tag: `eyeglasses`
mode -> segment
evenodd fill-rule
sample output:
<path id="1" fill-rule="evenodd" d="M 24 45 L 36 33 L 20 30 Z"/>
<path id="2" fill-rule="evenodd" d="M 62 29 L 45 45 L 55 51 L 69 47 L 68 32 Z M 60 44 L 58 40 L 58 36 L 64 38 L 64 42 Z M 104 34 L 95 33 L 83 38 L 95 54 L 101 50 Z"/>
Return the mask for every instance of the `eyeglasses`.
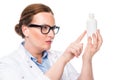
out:
<path id="1" fill-rule="evenodd" d="M 50 31 L 51 30 L 55 33 L 53 34 L 57 34 L 59 31 L 60 27 L 56 26 L 57 25 L 52 26 L 46 25 L 39 25 L 35 24 L 31 24 L 27 26 L 32 27 L 40 28 L 41 29 L 41 33 L 46 34 L 48 34 Z"/>

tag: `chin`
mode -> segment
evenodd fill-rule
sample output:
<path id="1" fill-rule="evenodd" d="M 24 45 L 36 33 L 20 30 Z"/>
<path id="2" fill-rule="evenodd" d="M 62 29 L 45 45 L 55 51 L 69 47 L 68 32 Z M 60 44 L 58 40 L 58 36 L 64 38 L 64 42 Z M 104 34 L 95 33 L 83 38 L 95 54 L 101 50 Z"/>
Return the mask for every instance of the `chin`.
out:
<path id="1" fill-rule="evenodd" d="M 46 47 L 45 50 L 48 50 L 52 47 L 50 46 L 48 47 Z"/>

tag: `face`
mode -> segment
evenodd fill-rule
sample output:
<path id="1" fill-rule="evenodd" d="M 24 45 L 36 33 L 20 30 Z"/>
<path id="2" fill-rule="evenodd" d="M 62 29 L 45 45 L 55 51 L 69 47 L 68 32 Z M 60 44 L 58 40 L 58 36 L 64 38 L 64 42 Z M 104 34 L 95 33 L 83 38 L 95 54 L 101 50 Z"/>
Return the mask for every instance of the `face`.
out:
<path id="1" fill-rule="evenodd" d="M 53 41 L 55 35 L 53 31 L 51 29 L 50 32 L 47 34 L 45 34 L 41 33 L 41 28 L 39 28 L 31 27 L 33 28 L 27 27 L 26 28 L 24 31 L 25 32 L 26 31 L 28 32 L 24 35 L 27 35 L 29 37 L 24 40 L 27 42 L 24 42 L 28 44 L 29 47 L 30 45 L 32 49 L 42 50 L 46 50 L 50 49 L 52 41 Z M 43 13 L 39 13 L 35 15 L 34 16 L 32 21 L 31 24 L 43 25 L 44 24 L 51 26 L 55 25 L 55 22 L 54 17 L 51 13 L 45 12 L 41 12 Z"/>

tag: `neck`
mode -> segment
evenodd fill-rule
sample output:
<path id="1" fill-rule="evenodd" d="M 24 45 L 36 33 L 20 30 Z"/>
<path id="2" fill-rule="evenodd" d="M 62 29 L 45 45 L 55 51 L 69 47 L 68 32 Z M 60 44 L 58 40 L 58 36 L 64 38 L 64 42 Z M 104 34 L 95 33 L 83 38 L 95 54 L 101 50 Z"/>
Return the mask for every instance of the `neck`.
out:
<path id="1" fill-rule="evenodd" d="M 39 61 L 37 62 L 41 62 L 42 60 L 43 53 L 44 49 L 38 49 L 34 47 L 30 44 L 29 45 L 26 41 L 24 45 L 24 46 L 27 51 Z"/>

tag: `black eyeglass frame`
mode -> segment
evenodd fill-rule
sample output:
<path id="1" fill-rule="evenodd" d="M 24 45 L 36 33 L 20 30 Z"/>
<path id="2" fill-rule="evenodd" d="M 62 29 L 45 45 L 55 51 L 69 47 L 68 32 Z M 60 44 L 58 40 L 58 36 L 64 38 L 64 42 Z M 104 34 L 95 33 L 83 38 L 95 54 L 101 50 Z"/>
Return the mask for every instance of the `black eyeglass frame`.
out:
<path id="1" fill-rule="evenodd" d="M 30 24 L 27 26 L 32 27 L 40 28 L 41 29 L 41 33 L 44 34 L 48 34 L 50 31 L 51 30 L 55 33 L 53 34 L 57 34 L 59 31 L 60 27 L 55 25 L 53 26 L 48 25 L 44 24 L 42 25 L 34 24 Z M 45 26 L 49 27 L 49 30 L 47 32 L 43 32 L 42 29 L 43 27 L 47 27 Z M 57 29 L 57 32 L 53 31 L 56 29 Z"/>

